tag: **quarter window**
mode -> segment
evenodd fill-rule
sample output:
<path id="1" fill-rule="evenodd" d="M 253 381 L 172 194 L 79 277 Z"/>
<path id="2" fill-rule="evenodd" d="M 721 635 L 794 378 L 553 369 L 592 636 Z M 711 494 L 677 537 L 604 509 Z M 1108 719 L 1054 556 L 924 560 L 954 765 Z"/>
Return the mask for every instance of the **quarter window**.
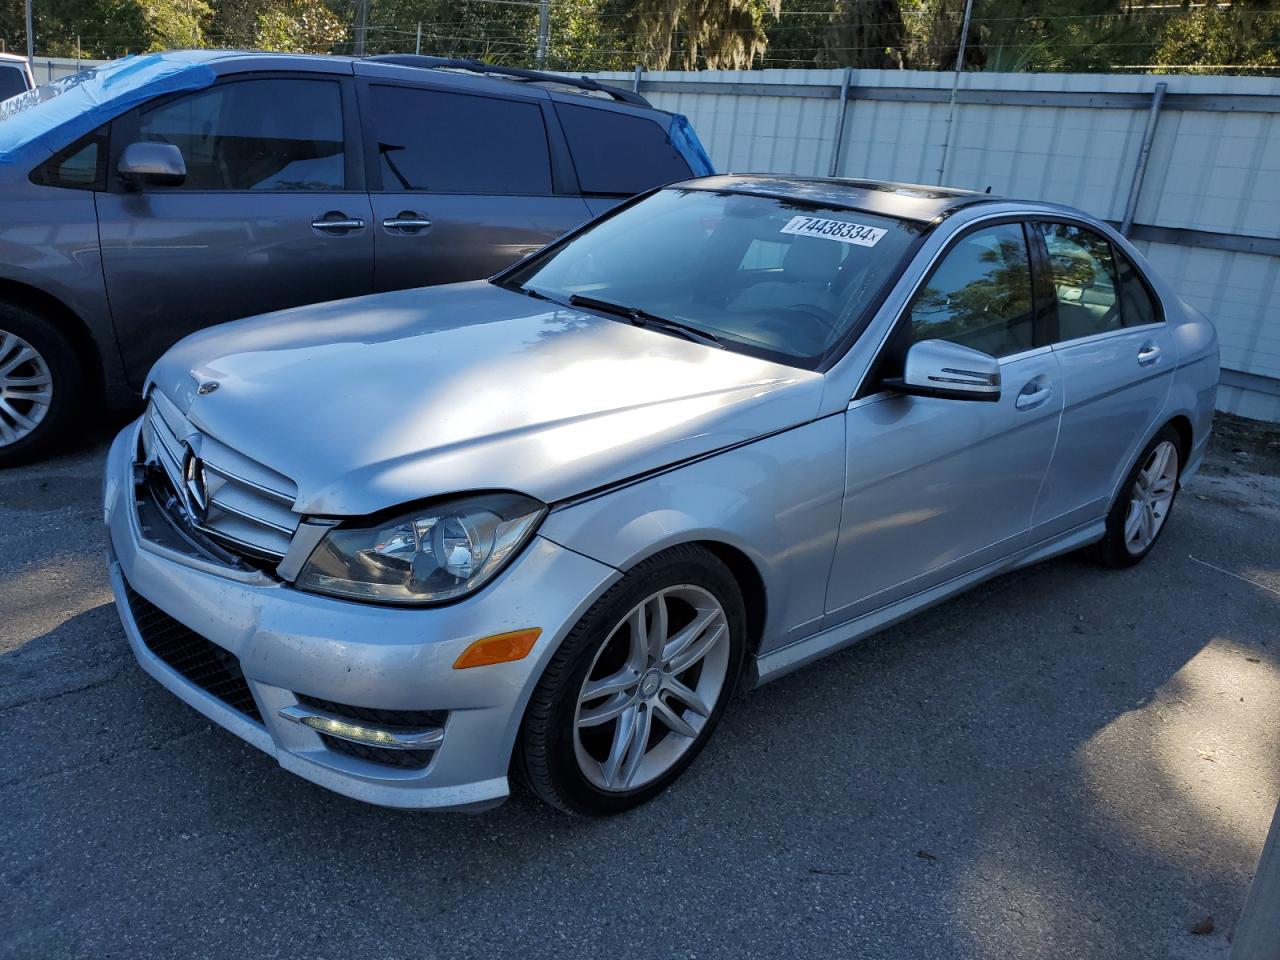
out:
<path id="1" fill-rule="evenodd" d="M 1159 322 L 1160 316 L 1150 292 L 1134 266 L 1124 254 L 1113 248 L 1118 269 L 1122 319 L 1124 326 L 1129 327 Z"/>
<path id="2" fill-rule="evenodd" d="M 187 181 L 175 189 L 193 191 L 331 191 L 345 188 L 345 162 L 340 85 L 324 80 L 263 79 L 227 83 L 175 100 L 142 114 L 140 122 L 140 139 L 173 144 L 182 151 L 187 169 Z"/>
<path id="3" fill-rule="evenodd" d="M 1068 341 L 1118 329 L 1123 327 L 1115 261 L 1109 241 L 1093 231 L 1076 225 L 1057 223 L 1038 224 L 1046 244 L 1057 307 L 1059 341 Z"/>
<path id="4" fill-rule="evenodd" d="M 551 191 L 551 168 L 542 109 L 533 103 L 415 88 L 376 85 L 371 88 L 372 115 L 384 193 L 416 191 L 492 195 L 549 195 Z"/>
<path id="5" fill-rule="evenodd" d="M 607 109 L 558 103 L 556 110 L 570 148 L 581 189 L 584 193 L 628 196 L 665 184 L 690 178 L 693 174 L 688 164 L 671 143 L 666 130 L 652 119 Z"/>
<path id="6" fill-rule="evenodd" d="M 910 316 L 913 341 L 941 339 L 967 346 L 1000 358 L 1031 348 L 1034 343 L 1033 305 L 1030 267 L 1023 230 L 1020 224 L 1001 224 L 965 235 L 947 254 L 912 302 Z"/>

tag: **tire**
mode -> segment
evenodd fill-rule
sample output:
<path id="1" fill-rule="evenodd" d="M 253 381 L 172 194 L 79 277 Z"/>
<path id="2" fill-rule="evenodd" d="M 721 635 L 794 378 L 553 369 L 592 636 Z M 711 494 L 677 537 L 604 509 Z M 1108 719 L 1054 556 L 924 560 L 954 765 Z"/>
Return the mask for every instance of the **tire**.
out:
<path id="1" fill-rule="evenodd" d="M 38 314 L 18 305 L 0 303 L 0 468 L 30 461 L 47 453 L 70 434 L 71 421 L 79 409 L 83 393 L 83 366 L 76 352 L 65 338 Z M 47 377 L 50 394 L 43 404 L 32 398 L 42 392 L 37 382 Z M 13 363 L 33 352 L 33 358 Z"/>
<path id="2" fill-rule="evenodd" d="M 586 816 L 606 816 L 629 810 L 651 799 L 675 781 L 699 753 L 716 728 L 740 675 L 745 650 L 746 614 L 740 591 L 730 571 L 715 555 L 701 547 L 686 545 L 669 549 L 637 565 L 594 604 L 569 633 L 544 672 L 526 710 L 513 765 L 538 798 L 566 812 Z M 664 649 L 659 658 L 642 667 L 638 650 Z M 649 642 L 635 643 L 637 621 L 644 625 Z M 609 690 L 595 697 L 585 695 L 589 678 L 594 688 Z M 612 762 L 623 744 L 633 745 Z M 618 711 L 612 720 L 597 720 Z"/>
<path id="3" fill-rule="evenodd" d="M 1105 536 L 1095 547 L 1095 556 L 1103 565 L 1113 568 L 1127 568 L 1141 562 L 1151 551 L 1167 524 L 1179 489 L 1179 480 L 1186 453 L 1183 449 L 1181 437 L 1173 426 L 1165 425 L 1143 450 L 1123 483 L 1107 517 Z M 1154 528 L 1145 535 L 1135 536 L 1133 510 L 1144 511 L 1143 502 L 1151 509 L 1147 517 L 1155 517 Z M 1172 464 L 1164 460 L 1161 473 L 1155 477 L 1154 491 L 1151 476 L 1158 450 L 1172 459 Z M 1139 534 L 1145 533 L 1148 520 L 1138 518 Z"/>

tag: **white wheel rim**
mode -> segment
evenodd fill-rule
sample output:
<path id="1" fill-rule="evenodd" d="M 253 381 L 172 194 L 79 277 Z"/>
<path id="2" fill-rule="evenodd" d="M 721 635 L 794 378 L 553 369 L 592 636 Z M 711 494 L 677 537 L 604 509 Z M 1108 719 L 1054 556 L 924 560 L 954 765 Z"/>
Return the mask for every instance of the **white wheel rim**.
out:
<path id="1" fill-rule="evenodd" d="M 1126 548 L 1131 555 L 1138 555 L 1148 549 L 1158 535 L 1169 512 L 1176 490 L 1179 465 L 1179 454 L 1176 446 L 1171 441 L 1162 441 L 1153 450 L 1135 479 L 1124 524 L 1124 539 Z"/>
<path id="2" fill-rule="evenodd" d="M 722 606 L 707 590 L 689 583 L 661 589 L 635 606 L 611 631 L 596 655 L 580 690 L 574 716 L 574 754 L 583 773 L 594 786 L 608 792 L 624 792 L 644 786 L 667 773 L 694 744 L 706 726 L 724 689 L 729 665 L 730 643 L 728 622 Z"/>
<path id="3" fill-rule="evenodd" d="M 0 329 L 0 447 L 12 445 L 28 436 L 37 428 L 48 412 L 53 397 L 53 383 L 47 362 L 34 347 L 17 335 Z"/>

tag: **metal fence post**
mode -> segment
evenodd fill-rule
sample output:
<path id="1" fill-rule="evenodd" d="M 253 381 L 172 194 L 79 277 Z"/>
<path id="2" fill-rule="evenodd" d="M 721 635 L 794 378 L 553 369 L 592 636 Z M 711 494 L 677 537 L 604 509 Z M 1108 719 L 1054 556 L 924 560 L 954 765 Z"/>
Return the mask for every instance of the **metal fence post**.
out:
<path id="1" fill-rule="evenodd" d="M 639 93 L 644 69 L 642 65 L 638 64 L 634 67 L 633 92 Z"/>
<path id="2" fill-rule="evenodd" d="M 844 130 L 852 71 L 852 67 L 846 67 L 842 79 L 838 104 L 838 110 L 830 159 L 828 176 L 833 177 L 837 176 Z"/>
<path id="3" fill-rule="evenodd" d="M 1121 234 L 1127 237 L 1131 230 L 1148 162 L 1161 107 L 1162 102 L 1168 86 L 1166 82 L 1158 82 L 1154 89 L 1149 113 L 1134 171 L 1133 178 L 1120 230 Z"/>

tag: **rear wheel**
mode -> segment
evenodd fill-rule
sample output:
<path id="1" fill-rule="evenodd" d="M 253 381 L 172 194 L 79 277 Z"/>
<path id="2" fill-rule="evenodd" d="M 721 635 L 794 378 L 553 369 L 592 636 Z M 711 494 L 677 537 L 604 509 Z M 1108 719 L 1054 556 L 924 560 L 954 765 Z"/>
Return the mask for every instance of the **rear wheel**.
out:
<path id="1" fill-rule="evenodd" d="M 635 568 L 588 611 L 562 644 L 535 691 L 522 728 L 518 764 L 535 793 L 549 803 L 574 814 L 603 815 L 621 812 L 647 801 L 676 779 L 702 748 L 718 722 L 739 674 L 744 649 L 745 613 L 742 598 L 730 571 L 709 550 L 685 545 L 668 550 Z"/>
<path id="2" fill-rule="evenodd" d="M 0 304 L 0 466 L 8 466 L 29 460 L 48 451 L 53 444 L 65 438 L 82 393 L 82 366 L 77 355 L 65 338 L 35 313 L 16 305 Z"/>
<path id="3" fill-rule="evenodd" d="M 1137 460 L 1107 518 L 1107 533 L 1097 547 L 1099 559 L 1109 567 L 1128 567 L 1140 562 L 1151 550 L 1166 524 L 1179 488 L 1178 483 L 1183 457 L 1178 432 L 1171 426 L 1166 426 L 1151 441 Z"/>

